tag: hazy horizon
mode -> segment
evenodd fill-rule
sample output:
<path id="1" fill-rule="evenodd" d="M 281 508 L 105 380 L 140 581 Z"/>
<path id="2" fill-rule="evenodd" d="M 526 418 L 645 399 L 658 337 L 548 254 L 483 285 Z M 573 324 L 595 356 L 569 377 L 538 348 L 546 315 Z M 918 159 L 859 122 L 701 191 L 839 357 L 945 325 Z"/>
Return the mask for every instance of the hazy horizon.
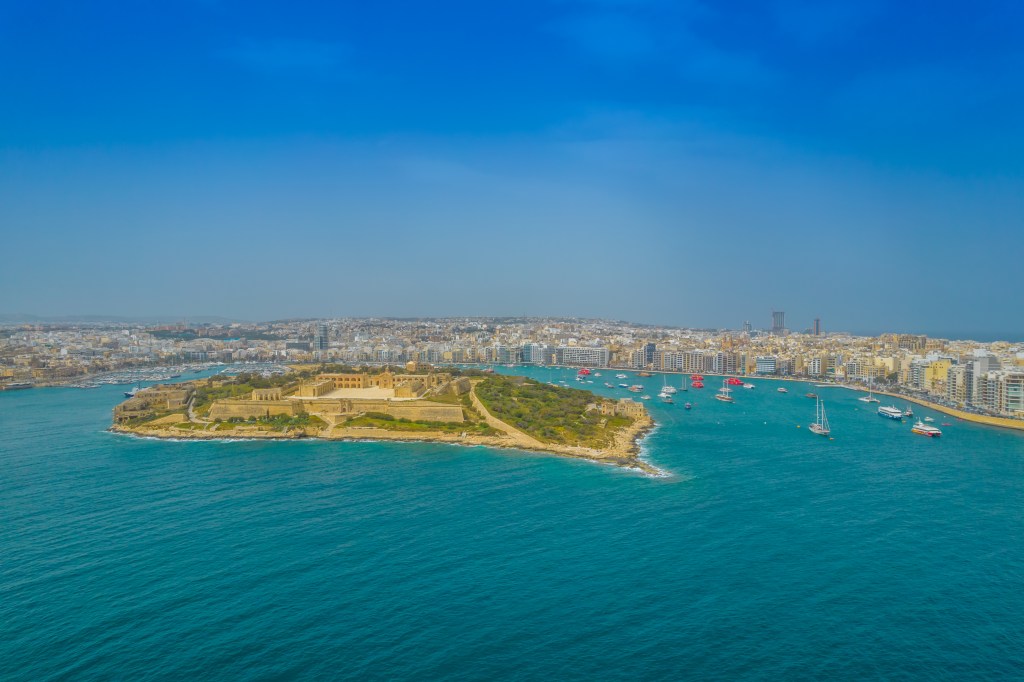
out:
<path id="1" fill-rule="evenodd" d="M 222 2 L 125 9 L 118 2 L 66 7 L 47 2 L 0 10 L 0 55 L 13 67 L 0 75 L 10 106 L 0 108 L 0 222 L 5 260 L 0 271 L 0 311 L 8 314 L 158 316 L 189 311 L 252 320 L 298 317 L 576 316 L 694 327 L 767 327 L 771 309 L 785 309 L 790 328 L 801 331 L 821 316 L 826 329 L 908 331 L 963 329 L 959 334 L 990 337 L 1022 324 L 1019 265 L 1024 259 L 1024 86 L 1019 79 L 1024 9 L 998 2 L 916 8 L 868 2 L 805 3 L 781 0 L 760 5 L 562 0 L 486 7 L 476 5 L 327 7 L 299 3 L 284 14 L 264 4 Z"/>
<path id="2" fill-rule="evenodd" d="M 0 326 L 25 323 L 58 324 L 64 323 L 75 324 L 122 324 L 167 325 L 185 323 L 190 325 L 247 324 L 263 324 L 280 322 L 343 319 L 426 320 L 449 319 L 520 319 L 522 315 L 470 315 L 456 314 L 434 315 L 414 315 L 310 316 L 283 316 L 264 319 L 250 319 L 219 315 L 156 315 L 134 316 L 87 314 L 45 316 L 0 313 Z M 1019 342 L 1024 340 L 1024 332 L 1009 331 L 973 332 L 968 330 L 910 329 L 897 328 L 875 329 L 829 329 L 822 320 L 822 329 L 825 334 L 836 333 L 867 337 L 890 333 L 920 334 L 935 338 L 954 340 L 975 341 L 986 343 L 997 341 Z M 742 323 L 722 326 L 651 321 L 623 318 L 593 317 L 574 315 L 529 315 L 529 319 L 573 319 L 610 322 L 634 325 L 641 327 L 655 327 L 706 330 L 742 331 Z M 770 323 L 760 324 L 750 321 L 754 331 L 770 331 Z M 803 333 L 810 330 L 809 326 L 787 327 L 791 333 Z"/>

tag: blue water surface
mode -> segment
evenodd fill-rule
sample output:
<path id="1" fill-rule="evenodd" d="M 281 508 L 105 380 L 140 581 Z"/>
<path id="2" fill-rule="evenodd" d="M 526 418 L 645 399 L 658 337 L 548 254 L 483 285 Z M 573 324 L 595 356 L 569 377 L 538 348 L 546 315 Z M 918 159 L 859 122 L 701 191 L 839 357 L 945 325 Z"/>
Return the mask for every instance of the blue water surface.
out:
<path id="1" fill-rule="evenodd" d="M 649 404 L 660 425 L 645 445 L 648 458 L 671 474 L 661 479 L 587 462 L 528 453 L 426 444 L 296 442 L 164 442 L 106 433 L 119 389 L 40 389 L 0 394 L 0 680 L 345 679 L 1024 679 L 1024 434 L 953 421 L 938 441 L 912 435 L 908 425 L 881 419 L 851 391 L 792 383 L 784 395 L 768 380 L 736 393 L 735 405 L 711 399 L 717 380 L 709 376 L 707 389 L 679 394 L 675 405 Z M 826 399 L 834 440 L 813 435 L 814 401 L 803 396 L 811 389 Z M 572 371 L 524 370 L 544 381 L 572 380 Z M 615 396 L 602 381 L 620 382 L 609 372 L 585 386 Z M 655 394 L 663 379 L 629 375 Z"/>

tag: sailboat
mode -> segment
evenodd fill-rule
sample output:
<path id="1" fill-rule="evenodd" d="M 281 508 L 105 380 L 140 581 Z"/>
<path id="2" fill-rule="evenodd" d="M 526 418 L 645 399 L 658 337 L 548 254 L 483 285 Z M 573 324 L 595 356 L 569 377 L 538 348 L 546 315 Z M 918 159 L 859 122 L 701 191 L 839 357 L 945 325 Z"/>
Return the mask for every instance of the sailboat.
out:
<path id="1" fill-rule="evenodd" d="M 858 400 L 862 402 L 869 403 L 876 403 L 881 402 L 876 398 L 872 394 L 871 383 L 869 378 L 869 390 L 868 395 L 859 397 Z"/>
<path id="2" fill-rule="evenodd" d="M 677 390 L 674 386 L 670 386 L 667 382 L 667 375 L 663 375 L 663 386 L 662 393 L 669 394 L 669 395 L 673 394 L 677 392 Z"/>
<path id="3" fill-rule="evenodd" d="M 721 401 L 730 403 L 734 402 L 734 398 L 731 395 L 732 391 L 727 385 L 726 380 L 723 380 L 722 388 L 720 388 L 715 396 L 716 399 Z"/>
<path id="4" fill-rule="evenodd" d="M 825 410 L 824 405 L 820 398 L 817 398 L 816 403 L 816 422 L 808 427 L 812 432 L 819 435 L 828 436 L 830 435 L 830 429 Z"/>

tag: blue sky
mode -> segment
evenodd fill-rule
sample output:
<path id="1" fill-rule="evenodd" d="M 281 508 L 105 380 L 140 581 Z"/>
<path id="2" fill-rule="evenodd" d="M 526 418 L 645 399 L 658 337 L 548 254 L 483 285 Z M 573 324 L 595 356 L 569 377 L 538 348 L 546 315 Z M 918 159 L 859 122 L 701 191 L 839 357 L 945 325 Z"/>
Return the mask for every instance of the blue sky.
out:
<path id="1" fill-rule="evenodd" d="M 0 313 L 222 316 L 250 319 L 332 315 L 581 315 L 695 326 L 769 325 L 771 308 L 785 309 L 792 327 L 802 329 L 818 314 L 829 329 L 994 334 L 1024 332 L 1024 128 L 1024 6 L 1009 2 L 813 2 L 715 3 L 608 0 L 495 3 L 248 3 L 199 0 L 179 3 L 0 3 Z"/>

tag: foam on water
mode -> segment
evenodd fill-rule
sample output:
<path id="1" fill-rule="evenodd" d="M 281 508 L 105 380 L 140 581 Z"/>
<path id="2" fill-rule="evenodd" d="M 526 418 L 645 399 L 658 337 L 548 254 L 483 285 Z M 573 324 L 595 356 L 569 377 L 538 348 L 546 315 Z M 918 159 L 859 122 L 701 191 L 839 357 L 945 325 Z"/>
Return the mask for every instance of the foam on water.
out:
<path id="1" fill-rule="evenodd" d="M 656 477 L 541 453 L 419 442 L 188 440 L 111 437 L 106 431 L 119 391 L 32 390 L 0 397 L 0 680 L 363 679 L 1016 679 L 1024 663 L 1024 435 L 957 422 L 934 441 L 857 407 L 856 394 L 837 390 L 828 399 L 834 442 L 795 428 L 813 419 L 815 405 L 796 392 L 744 391 L 728 406 L 691 390 L 695 410 L 651 403 L 658 426 L 641 443 L 642 457 L 672 474 Z"/>

